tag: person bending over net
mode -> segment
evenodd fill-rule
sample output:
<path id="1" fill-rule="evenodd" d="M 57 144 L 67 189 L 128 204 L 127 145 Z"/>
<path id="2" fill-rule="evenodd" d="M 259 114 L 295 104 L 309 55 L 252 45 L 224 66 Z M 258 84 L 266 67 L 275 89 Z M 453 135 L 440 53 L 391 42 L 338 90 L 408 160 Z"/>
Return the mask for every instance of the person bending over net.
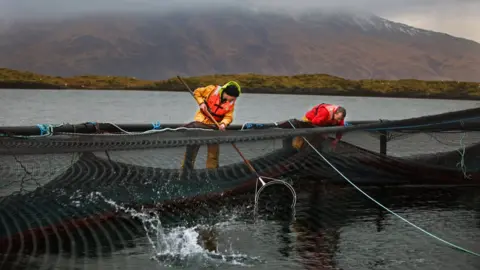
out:
<path id="1" fill-rule="evenodd" d="M 192 127 L 205 127 L 214 128 L 215 124 L 210 118 L 207 112 L 217 121 L 220 126 L 219 129 L 223 131 L 233 121 L 233 117 L 236 99 L 241 95 L 241 88 L 239 84 L 233 81 L 231 81 L 222 86 L 216 85 L 208 85 L 208 86 L 195 89 L 194 96 L 200 107 L 194 118 L 194 122 L 188 125 Z M 211 169 L 218 168 L 219 162 L 219 144 L 211 144 L 207 146 L 207 157 L 206 168 Z M 199 145 L 187 146 L 184 159 L 182 163 L 182 168 L 193 170 L 196 157 L 200 147 Z"/>
<path id="2" fill-rule="evenodd" d="M 346 109 L 340 106 L 331 104 L 322 103 L 315 106 L 311 109 L 303 116 L 302 121 L 309 123 L 315 126 L 344 126 L 345 123 L 344 120 L 346 116 Z M 304 141 L 302 137 L 295 137 L 293 141 L 293 148 L 300 149 L 304 145 Z M 339 140 L 342 138 L 342 134 L 339 131 L 336 135 L 336 139 L 332 141 L 332 148 L 334 149 Z M 324 138 L 328 137 L 325 134 Z"/>

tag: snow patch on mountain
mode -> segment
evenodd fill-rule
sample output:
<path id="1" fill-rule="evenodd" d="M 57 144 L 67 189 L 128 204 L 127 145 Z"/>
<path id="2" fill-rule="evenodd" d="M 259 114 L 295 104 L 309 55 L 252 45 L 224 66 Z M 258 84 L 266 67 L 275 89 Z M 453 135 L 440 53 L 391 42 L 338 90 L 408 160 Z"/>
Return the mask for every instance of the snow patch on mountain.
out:
<path id="1" fill-rule="evenodd" d="M 400 32 L 411 36 L 422 35 L 430 35 L 435 32 L 417 28 L 404 24 L 396 22 L 391 21 L 374 15 L 364 16 L 358 15 L 354 15 L 349 18 L 346 18 L 345 21 L 349 21 L 352 25 L 356 25 L 360 27 L 364 31 L 369 31 L 373 30 L 380 31 L 388 31 L 394 33 Z"/>
<path id="2" fill-rule="evenodd" d="M 388 20 L 371 13 L 359 11 L 331 10 L 323 10 L 319 11 L 315 11 L 307 13 L 293 15 L 296 21 L 306 20 L 310 22 L 315 21 L 318 23 L 324 23 L 333 24 L 339 26 L 357 27 L 365 32 L 388 32 L 393 34 L 398 33 L 405 34 L 410 36 L 427 35 L 431 35 L 437 32 L 417 28 L 401 23 Z"/>

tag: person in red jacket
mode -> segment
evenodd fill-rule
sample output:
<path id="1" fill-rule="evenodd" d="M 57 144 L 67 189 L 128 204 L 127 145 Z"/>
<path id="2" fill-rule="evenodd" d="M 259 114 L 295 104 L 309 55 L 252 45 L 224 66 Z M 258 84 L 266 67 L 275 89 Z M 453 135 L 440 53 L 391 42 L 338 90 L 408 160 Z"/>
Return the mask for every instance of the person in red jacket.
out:
<path id="1" fill-rule="evenodd" d="M 336 105 L 322 103 L 315 106 L 306 113 L 302 119 L 302 121 L 310 123 L 316 126 L 344 126 L 345 123 L 344 120 L 346 116 L 346 108 Z M 303 145 L 303 138 L 295 138 L 294 147 L 298 149 Z M 342 139 L 342 134 L 339 131 L 336 135 L 336 139 L 332 142 L 332 146 L 334 149 L 338 141 Z"/>

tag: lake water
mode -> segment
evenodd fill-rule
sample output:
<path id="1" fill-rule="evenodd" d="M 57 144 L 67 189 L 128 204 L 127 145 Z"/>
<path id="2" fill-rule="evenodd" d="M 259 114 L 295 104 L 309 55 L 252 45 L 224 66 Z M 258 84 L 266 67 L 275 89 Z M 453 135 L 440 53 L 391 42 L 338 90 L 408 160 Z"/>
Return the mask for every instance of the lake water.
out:
<path id="1" fill-rule="evenodd" d="M 280 188 L 271 188 L 262 198 L 262 216 L 253 223 L 251 197 L 240 197 L 233 201 L 220 201 L 194 209 L 162 214 L 160 218 L 143 222 L 156 225 L 147 234 L 141 225 L 110 224 L 109 228 L 94 233 L 94 239 L 87 244 L 80 237 L 75 249 L 33 256 L 4 257 L 0 269 L 254 269 L 450 269 L 480 269 L 480 258 L 449 247 L 381 209 L 356 190 L 347 185 L 335 188 L 313 181 L 297 187 L 296 219 L 292 220 L 288 212 L 289 194 Z M 0 125 L 7 126 L 46 123 L 77 123 L 89 121 L 124 123 L 147 123 L 159 121 L 163 123 L 184 123 L 192 120 L 196 107 L 189 93 L 153 92 L 51 90 L 34 91 L 28 90 L 0 90 Z M 473 188 L 439 188 L 419 187 L 375 188 L 364 188 L 367 193 L 400 215 L 426 230 L 457 245 L 480 253 L 480 190 Z M 322 102 L 342 105 L 348 109 L 347 120 L 400 119 L 476 107 L 480 104 L 476 101 L 463 101 L 346 97 L 279 95 L 246 94 L 239 99 L 234 123 L 255 122 L 273 122 L 300 117 L 313 106 Z M 214 224 L 219 234 L 220 255 L 210 254 L 197 245 L 194 225 Z M 192 212 L 196 215 L 187 219 Z"/>

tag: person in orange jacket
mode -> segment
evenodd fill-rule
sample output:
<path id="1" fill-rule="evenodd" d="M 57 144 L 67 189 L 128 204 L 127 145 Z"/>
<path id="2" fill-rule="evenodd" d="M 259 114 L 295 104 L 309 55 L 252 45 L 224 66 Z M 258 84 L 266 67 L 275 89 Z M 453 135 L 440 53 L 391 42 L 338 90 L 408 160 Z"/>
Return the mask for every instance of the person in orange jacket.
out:
<path id="1" fill-rule="evenodd" d="M 322 103 L 315 106 L 306 113 L 302 119 L 302 121 L 310 123 L 316 126 L 345 126 L 346 109 L 340 106 L 331 104 Z M 293 144 L 295 148 L 299 149 L 303 146 L 304 140 L 300 137 L 296 137 Z M 342 139 L 342 135 L 339 131 L 336 135 L 336 139 L 332 143 L 332 147 L 335 148 L 337 143 Z"/>
<path id="2" fill-rule="evenodd" d="M 209 117 L 207 110 L 219 125 L 219 129 L 223 131 L 232 123 L 235 107 L 235 102 L 241 93 L 241 86 L 236 82 L 230 81 L 223 86 L 217 85 L 208 85 L 208 86 L 195 89 L 194 96 L 200 108 L 196 113 L 194 117 L 194 122 L 200 123 L 204 125 L 212 126 L 216 124 Z M 211 144 L 207 146 L 207 155 L 206 168 L 211 169 L 218 168 L 219 164 L 219 144 Z M 189 169 L 193 169 L 196 157 L 200 147 L 200 145 L 192 145 L 187 147 L 184 160 L 182 164 L 182 168 L 188 167 Z"/>

